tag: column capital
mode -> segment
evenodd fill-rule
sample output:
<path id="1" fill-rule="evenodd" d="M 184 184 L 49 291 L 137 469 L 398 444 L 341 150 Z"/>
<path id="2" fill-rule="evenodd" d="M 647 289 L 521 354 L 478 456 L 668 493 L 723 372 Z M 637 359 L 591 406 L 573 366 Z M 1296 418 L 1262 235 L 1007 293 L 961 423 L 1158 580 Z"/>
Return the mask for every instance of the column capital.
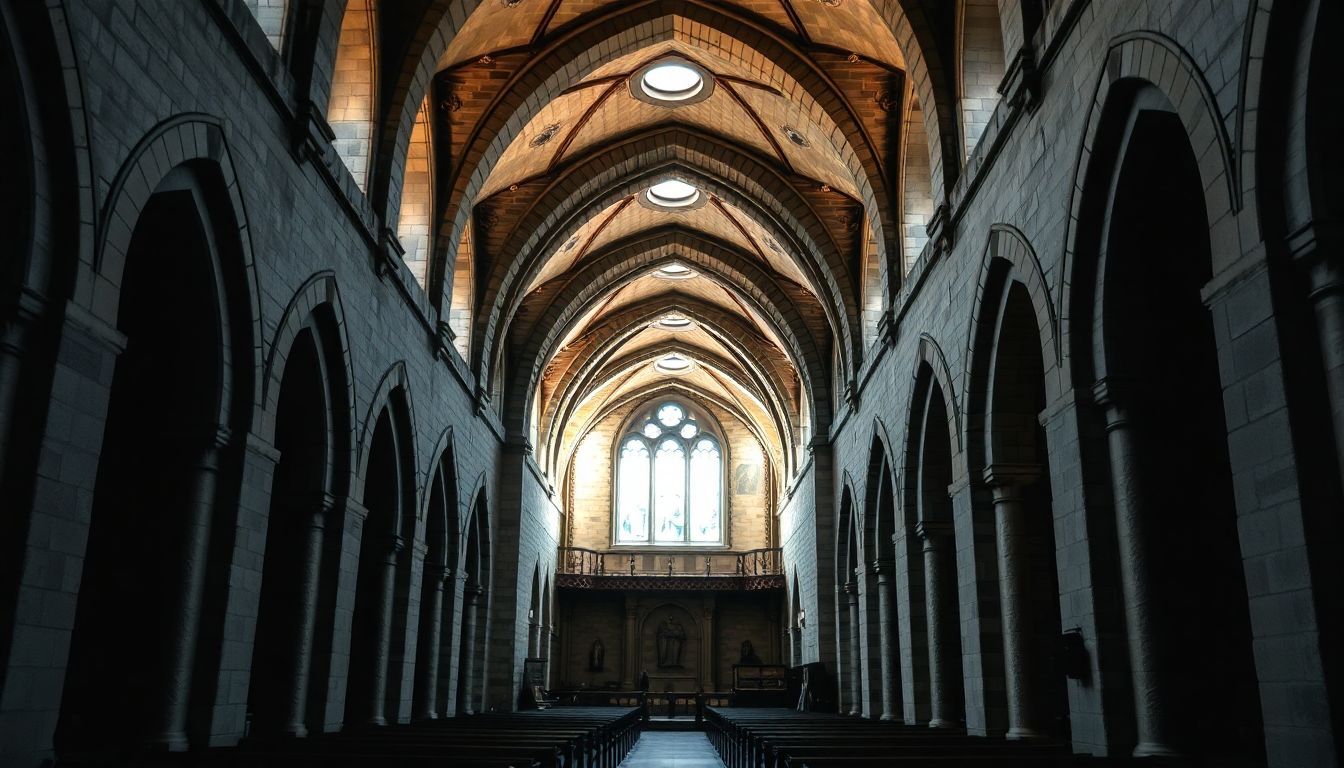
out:
<path id="1" fill-rule="evenodd" d="M 1007 491 L 1011 489 L 1018 489 L 1032 483 L 1040 476 L 1041 465 L 1033 464 L 1001 463 L 994 463 L 985 467 L 983 475 L 985 481 L 996 493 L 996 498 L 1001 491 Z"/>
<path id="2" fill-rule="evenodd" d="M 381 232 L 378 246 L 375 252 L 374 270 L 377 277 L 381 280 L 400 271 L 405 250 L 399 239 L 395 230 L 385 226 Z"/>
<path id="3" fill-rule="evenodd" d="M 934 520 L 921 520 L 915 526 L 915 535 L 925 542 L 926 549 L 941 543 L 953 534 L 953 526 L 950 521 Z"/>
<path id="4" fill-rule="evenodd" d="M 1103 376 L 1092 385 L 1093 401 L 1105 411 L 1108 431 L 1127 425 L 1130 417 L 1130 409 L 1138 397 L 1138 387 L 1132 379 L 1115 376 Z"/>
<path id="5" fill-rule="evenodd" d="M 1309 294 L 1312 299 L 1318 299 L 1324 295 L 1344 292 L 1344 261 L 1339 255 L 1344 247 L 1344 222 L 1331 220 L 1311 221 L 1285 238 L 1293 259 L 1305 272 L 1309 279 Z"/>
<path id="6" fill-rule="evenodd" d="M 453 570 L 444 564 L 429 564 L 426 569 L 429 578 L 432 582 L 435 589 L 442 590 L 445 585 L 453 576 Z"/>
<path id="7" fill-rule="evenodd" d="M 894 563 L 890 560 L 880 559 L 882 560 L 875 560 L 870 562 L 868 572 L 875 575 L 880 579 L 890 576 L 894 573 Z"/>
<path id="8" fill-rule="evenodd" d="M 858 584 L 854 581 L 848 581 L 838 587 L 838 591 L 851 596 L 856 596 L 858 593 Z"/>
<path id="9" fill-rule="evenodd" d="M 889 347 L 895 345 L 899 336 L 899 328 L 893 311 L 889 308 L 884 311 L 879 320 L 878 327 L 878 335 L 884 345 Z"/>

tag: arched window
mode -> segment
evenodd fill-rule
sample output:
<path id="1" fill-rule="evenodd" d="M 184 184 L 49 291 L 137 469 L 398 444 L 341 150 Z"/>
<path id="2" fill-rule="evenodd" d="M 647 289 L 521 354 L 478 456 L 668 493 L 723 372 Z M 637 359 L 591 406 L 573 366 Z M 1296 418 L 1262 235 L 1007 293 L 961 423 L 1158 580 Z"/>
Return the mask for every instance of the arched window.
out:
<path id="1" fill-rule="evenodd" d="M 723 543 L 723 458 L 719 440 L 708 432 L 690 409 L 677 401 L 664 401 L 635 421 L 617 446 L 616 510 L 613 540 L 617 544 L 647 544 L 662 545 Z"/>

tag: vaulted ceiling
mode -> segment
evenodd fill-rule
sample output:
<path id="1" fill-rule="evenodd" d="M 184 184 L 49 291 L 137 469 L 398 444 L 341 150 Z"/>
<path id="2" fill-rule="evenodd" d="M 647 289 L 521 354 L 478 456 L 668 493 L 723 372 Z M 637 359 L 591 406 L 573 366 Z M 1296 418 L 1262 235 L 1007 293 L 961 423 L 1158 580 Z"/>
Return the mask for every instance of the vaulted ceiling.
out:
<path id="1" fill-rule="evenodd" d="M 436 27 L 402 21 L 412 55 L 395 78 L 384 78 L 383 95 L 410 100 L 421 72 L 431 71 L 417 128 L 431 133 L 434 253 L 423 280 L 431 301 L 449 304 L 459 345 L 485 391 L 492 392 L 510 438 L 530 443 L 544 471 L 562 477 L 578 440 L 617 405 L 669 387 L 718 404 L 743 420 L 762 442 L 783 482 L 798 465 L 807 435 L 829 428 L 834 390 L 855 376 L 884 297 L 899 283 L 902 217 L 898 204 L 905 125 L 933 58 L 913 30 L 938 13 L 913 0 L 791 0 L 598 2 L 594 0 L 486 0 L 458 20 L 447 4 Z M 383 141 L 407 136 L 412 109 L 386 117 Z"/>

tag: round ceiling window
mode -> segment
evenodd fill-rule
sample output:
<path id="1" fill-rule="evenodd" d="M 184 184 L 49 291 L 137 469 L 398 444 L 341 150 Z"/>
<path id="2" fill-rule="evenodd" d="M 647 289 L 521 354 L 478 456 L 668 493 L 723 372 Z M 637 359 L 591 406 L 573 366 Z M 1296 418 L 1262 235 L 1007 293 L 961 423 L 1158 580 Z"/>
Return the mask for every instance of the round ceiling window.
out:
<path id="1" fill-rule="evenodd" d="M 696 95 L 704 87 L 704 79 L 700 72 L 685 64 L 674 62 L 669 62 L 656 65 L 645 72 L 642 77 L 642 84 L 646 92 L 653 97 L 666 101 L 683 101 Z"/>
<path id="2" fill-rule="evenodd" d="M 665 330 L 674 331 L 686 330 L 691 328 L 693 324 L 691 319 L 679 314 L 671 313 L 662 317 L 655 325 Z"/>
<path id="3" fill-rule="evenodd" d="M 657 269 L 653 274 L 657 277 L 667 279 L 684 279 L 692 277 L 695 275 L 694 271 L 681 263 L 673 262 Z"/>
<path id="4" fill-rule="evenodd" d="M 714 83 L 713 76 L 701 66 L 683 58 L 672 56 L 651 63 L 636 71 L 630 79 L 629 84 L 632 96 L 647 103 L 668 107 L 677 107 L 691 104 L 704 100 L 712 94 Z"/>
<path id="5" fill-rule="evenodd" d="M 691 366 L 691 360 L 685 357 L 675 353 L 671 353 L 656 361 L 654 365 L 655 369 L 661 372 L 671 374 L 678 374 L 683 373 L 689 370 Z"/>
<path id="6" fill-rule="evenodd" d="M 688 183 L 677 179 L 669 179 L 653 185 L 646 190 L 646 196 L 649 202 L 659 207 L 667 209 L 681 209 L 690 207 L 699 201 L 701 194 L 700 190 Z"/>

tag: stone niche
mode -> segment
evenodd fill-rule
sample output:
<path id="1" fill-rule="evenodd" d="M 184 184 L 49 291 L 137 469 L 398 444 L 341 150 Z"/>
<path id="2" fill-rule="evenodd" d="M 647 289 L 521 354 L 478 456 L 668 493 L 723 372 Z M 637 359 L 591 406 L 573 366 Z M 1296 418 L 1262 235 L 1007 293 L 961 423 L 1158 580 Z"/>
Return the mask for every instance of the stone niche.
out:
<path id="1" fill-rule="evenodd" d="M 639 669 L 648 673 L 650 691 L 695 691 L 705 683 L 703 657 L 704 632 L 701 624 L 686 607 L 676 602 L 669 602 L 655 607 L 643 615 L 638 635 L 640 639 Z"/>

